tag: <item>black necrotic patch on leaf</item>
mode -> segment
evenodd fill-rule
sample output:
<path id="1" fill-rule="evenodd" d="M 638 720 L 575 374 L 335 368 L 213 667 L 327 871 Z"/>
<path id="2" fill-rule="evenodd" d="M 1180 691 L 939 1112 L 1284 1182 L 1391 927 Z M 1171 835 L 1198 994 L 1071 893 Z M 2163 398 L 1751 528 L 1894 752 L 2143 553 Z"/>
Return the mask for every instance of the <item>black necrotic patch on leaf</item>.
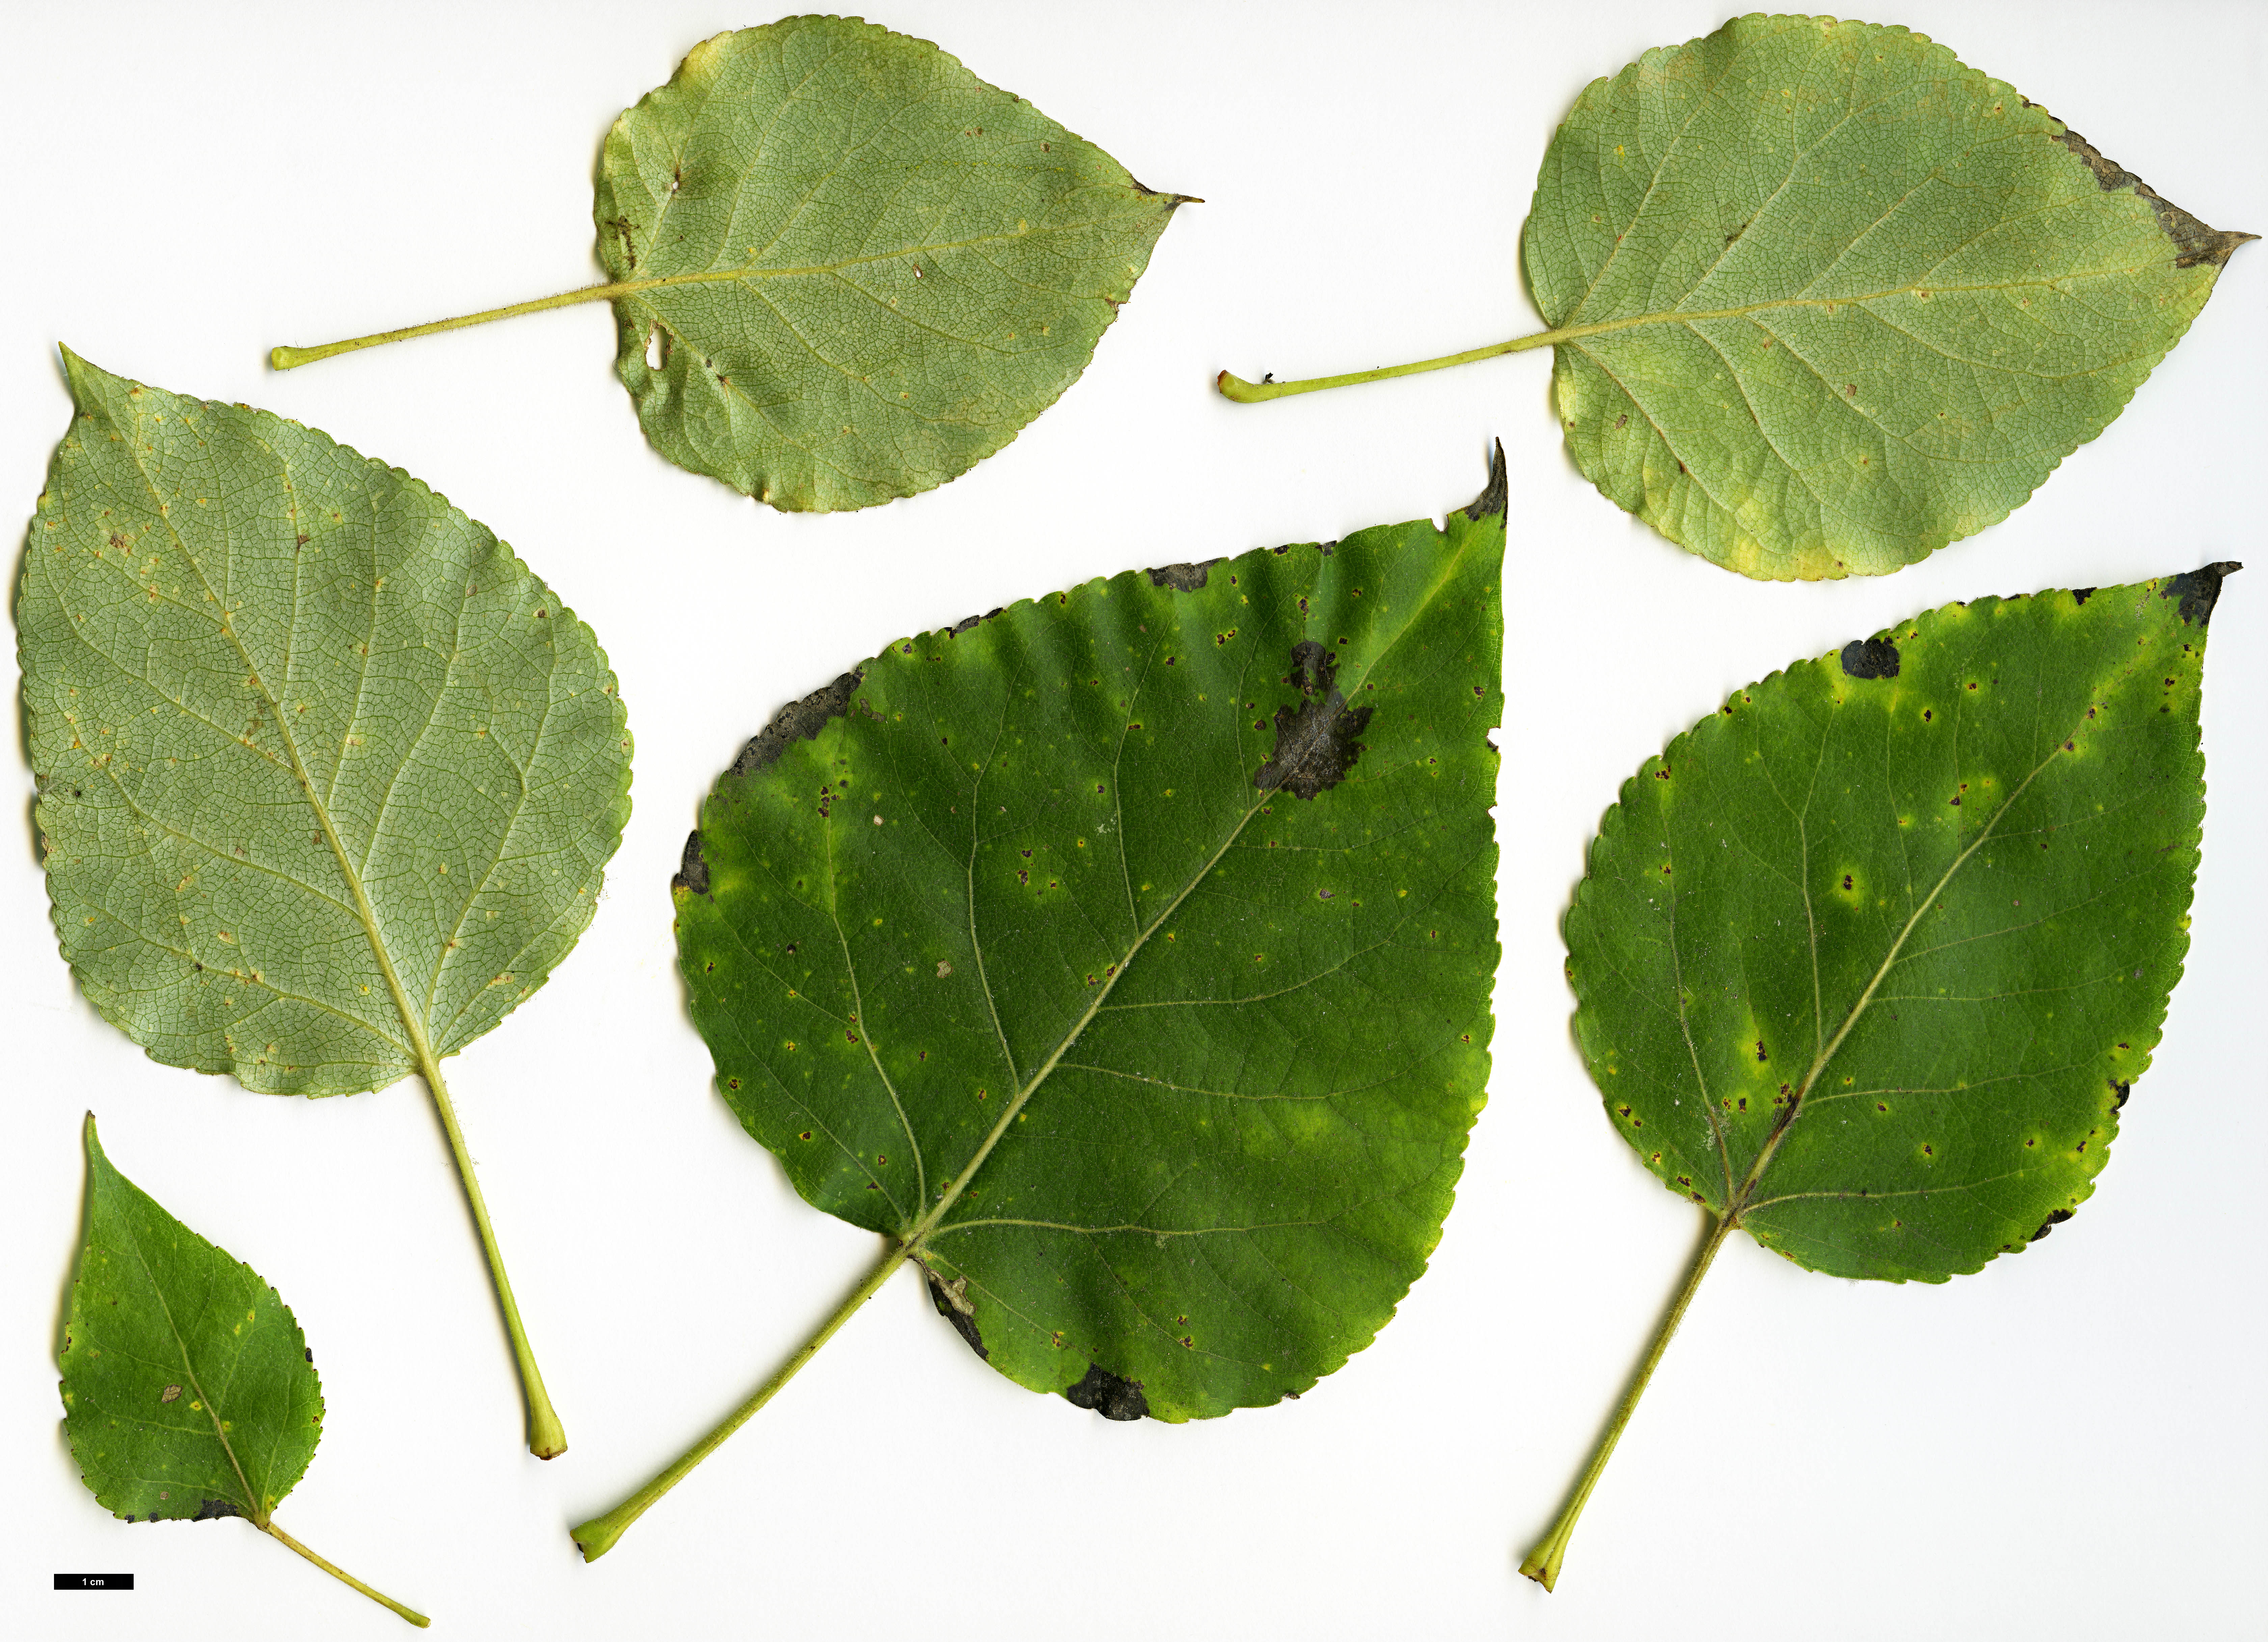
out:
<path id="1" fill-rule="evenodd" d="M 1076 1407 L 1089 1409 L 1114 1421 L 1130 1421 L 1145 1417 L 1149 1410 L 1141 1381 L 1126 1380 L 1093 1364 L 1085 1375 L 1062 1394 Z"/>
<path id="2" fill-rule="evenodd" d="M 680 870 L 670 881 L 673 890 L 682 887 L 696 895 L 708 895 L 710 887 L 710 873 L 703 856 L 702 836 L 697 828 L 688 833 L 682 852 Z"/>
<path id="3" fill-rule="evenodd" d="M 923 1272 L 928 1285 L 932 1300 L 939 1315 L 946 1320 L 979 1359 L 989 1362 L 990 1354 L 984 1344 L 971 1315 L 958 1304 L 954 1294 L 932 1270 L 924 1267 Z"/>
<path id="4" fill-rule="evenodd" d="M 225 1499 L 208 1498 L 202 1501 L 198 1511 L 188 1520 L 197 1521 L 239 1517 L 242 1513 L 234 1504 Z"/>
<path id="5" fill-rule="evenodd" d="M 1876 637 L 1865 640 L 1852 640 L 1845 646 L 1840 654 L 1841 666 L 1847 677 L 1866 680 L 1896 677 L 1900 667 L 1900 655 L 1895 645 L 1886 639 Z"/>
<path id="6" fill-rule="evenodd" d="M 1349 709 L 1344 696 L 1335 686 L 1337 658 L 1318 641 L 1302 640 L 1291 652 L 1292 673 L 1282 681 L 1298 687 L 1306 699 L 1299 707 L 1279 706 L 1274 718 L 1277 740 L 1274 755 L 1253 777 L 1254 787 L 1285 790 L 1307 801 L 1343 779 L 1363 749 L 1356 739 L 1370 721 L 1371 708 Z"/>
<path id="7" fill-rule="evenodd" d="M 2073 1211 L 2067 1209 L 2059 1209 L 2051 1212 L 2028 1241 L 2036 1242 L 2048 1236 L 2054 1226 L 2073 1219 Z"/>
<path id="8" fill-rule="evenodd" d="M 2205 565 L 2194 571 L 2169 578 L 2161 591 L 2161 597 L 2179 599 L 2178 613 L 2183 622 L 2203 627 L 2208 623 L 2226 577 L 2243 568 L 2240 562 L 2224 561 Z"/>
<path id="9" fill-rule="evenodd" d="M 1207 585 L 1211 566 L 1225 562 L 1222 556 L 1202 562 L 1182 562 L 1150 569 L 1145 572 L 1152 585 L 1185 593 L 1201 590 Z"/>
<path id="10" fill-rule="evenodd" d="M 849 671 L 822 688 L 781 708 L 763 730 L 747 742 L 731 767 L 731 773 L 744 776 L 770 767 L 794 741 L 814 739 L 828 721 L 844 714 L 863 674 Z"/>

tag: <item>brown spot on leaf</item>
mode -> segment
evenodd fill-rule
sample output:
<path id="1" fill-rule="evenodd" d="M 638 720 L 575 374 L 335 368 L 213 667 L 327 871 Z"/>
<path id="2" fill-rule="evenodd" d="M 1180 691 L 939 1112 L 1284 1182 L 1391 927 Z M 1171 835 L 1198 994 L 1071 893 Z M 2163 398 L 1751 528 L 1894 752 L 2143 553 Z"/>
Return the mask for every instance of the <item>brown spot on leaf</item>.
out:
<path id="1" fill-rule="evenodd" d="M 1185 593 L 1201 590 L 1207 585 L 1211 566 L 1226 562 L 1222 556 L 1197 563 L 1182 562 L 1150 569 L 1145 572 L 1152 585 Z"/>
<path id="2" fill-rule="evenodd" d="M 2067 129 L 2054 139 L 2076 156 L 2092 170 L 2099 188 L 2107 193 L 2130 187 L 2149 204 L 2177 253 L 2174 267 L 2187 268 L 2208 263 L 2221 267 L 2239 245 L 2259 237 L 2249 232 L 2213 230 L 2197 217 L 2166 200 L 2139 179 L 2104 156 L 2078 133 Z"/>
<path id="3" fill-rule="evenodd" d="M 1344 779 L 1363 748 L 1357 740 L 1373 716 L 1369 706 L 1350 709 L 1343 694 L 1335 686 L 1338 659 L 1316 640 L 1302 640 L 1291 652 L 1292 672 L 1283 681 L 1296 686 L 1305 699 L 1296 709 L 1288 703 L 1278 708 L 1274 719 L 1277 739 L 1274 755 L 1255 775 L 1251 784 L 1263 790 L 1283 789 L 1307 801 Z"/>

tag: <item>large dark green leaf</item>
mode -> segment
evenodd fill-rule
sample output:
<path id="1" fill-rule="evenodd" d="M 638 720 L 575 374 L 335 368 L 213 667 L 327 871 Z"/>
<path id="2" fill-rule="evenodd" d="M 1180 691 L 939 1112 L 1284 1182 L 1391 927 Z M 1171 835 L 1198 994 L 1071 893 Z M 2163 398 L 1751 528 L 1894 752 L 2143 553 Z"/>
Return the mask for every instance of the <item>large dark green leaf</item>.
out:
<path id="1" fill-rule="evenodd" d="M 260 1275 L 193 1232 L 115 1170 L 104 1153 L 91 1115 L 84 1129 L 89 1181 L 85 1233 L 60 1357 L 66 1430 L 73 1456 L 99 1503 L 126 1521 L 208 1521 L 240 1516 L 422 1628 L 425 1618 L 344 1574 L 275 1528 L 271 1513 L 303 1476 L 319 1441 L 325 1405 L 312 1354 L 291 1311 Z"/>
<path id="2" fill-rule="evenodd" d="M 780 714 L 718 781 L 674 883 L 681 968 L 725 1101 L 812 1204 L 884 1237 L 883 1258 L 843 1309 L 751 1402 L 640 1494 L 575 1533 L 593 1557 L 786 1380 L 905 1261 L 924 1270 L 939 1313 L 1001 1373 L 1116 1419 L 1205 1417 L 1302 1393 L 1374 1337 L 1436 1244 L 1487 1079 L 1495 939 L 1493 822 L 1505 505 L 1500 452 L 1491 492 L 1467 512 L 1311 544 L 1116 576 L 898 643 Z"/>
<path id="3" fill-rule="evenodd" d="M 1523 271 L 1548 330 L 1440 358 L 1307 381 L 1248 383 L 1222 372 L 1221 391 L 1246 401 L 1402 375 L 1551 345 L 1555 407 L 1575 464 L 1605 495 L 1690 551 L 1748 576 L 1780 580 L 1889 573 L 2007 517 L 2069 455 L 2107 427 L 2203 307 L 2228 255 L 2252 234 L 2217 231 L 2170 202 L 2015 91 L 1907 29 L 1821 18 L 1751 15 L 1678 47 L 1655 49 L 1583 92 L 1546 151 L 1523 235 Z"/>
<path id="4" fill-rule="evenodd" d="M 1497 511 L 1163 571 L 1131 572 L 891 646 L 753 742 L 709 799 L 677 901 L 681 966 L 726 1099 L 814 1205 L 894 1239 L 937 1278 L 958 1326 L 1001 1372 L 1036 1390 L 1085 1390 L 1106 1412 L 1187 1419 L 1302 1392 L 1369 1340 L 1425 1264 L 1484 1090 L 1494 939 L 1492 826 L 1503 521 Z"/>
<path id="5" fill-rule="evenodd" d="M 442 1108 L 506 1307 L 513 1309 L 438 1068 L 538 988 L 584 930 L 628 812 L 630 742 L 613 676 L 593 636 L 503 542 L 418 482 L 270 413 L 190 400 L 112 376 L 65 352 L 75 407 L 31 530 L 17 610 L 30 748 L 55 925 L 79 984 L 96 1008 L 159 1061 L 237 1078 L 254 1091 L 317 1095 L 376 1089 L 417 1071 Z M 534 1403 L 544 1401 L 515 1318 L 512 1324 Z"/>
<path id="6" fill-rule="evenodd" d="M 1146 189 L 1111 157 L 931 44 L 850 18 L 806 16 L 717 35 L 689 53 L 671 79 L 619 116 L 603 147 L 595 198 L 599 254 L 609 283 L 475 315 L 317 348 L 274 350 L 279 370 L 366 345 L 576 302 L 610 299 L 618 322 L 618 369 L 652 445 L 672 461 L 786 511 L 839 511 L 868 506 L 944 484 L 1005 445 L 1079 376 L 1183 196 Z"/>
<path id="7" fill-rule="evenodd" d="M 1804 1267 L 1845 1277 L 1942 1281 L 2043 1237 L 2091 1195 L 2133 1081 L 2148 1065 L 2183 955 L 2204 808 L 2198 708 L 2208 621 L 2229 563 L 2147 583 L 1951 605 L 1743 688 L 1640 768 L 1602 822 L 1565 924 L 1580 1046 L 1616 1129 L 1663 1183 L 1705 1207 L 1715 1226 L 1685 1292 L 1736 1227 Z M 1556 1552 L 1530 1569 L 1556 1574 Z"/>

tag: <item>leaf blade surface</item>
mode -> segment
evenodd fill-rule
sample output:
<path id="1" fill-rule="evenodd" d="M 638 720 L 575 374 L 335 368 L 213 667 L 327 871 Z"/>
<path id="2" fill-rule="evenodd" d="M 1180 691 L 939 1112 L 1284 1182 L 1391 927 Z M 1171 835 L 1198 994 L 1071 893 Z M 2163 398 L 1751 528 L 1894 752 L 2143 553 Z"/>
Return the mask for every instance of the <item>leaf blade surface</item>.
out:
<path id="1" fill-rule="evenodd" d="M 1374 1335 L 1432 1249 L 1485 1080 L 1494 936 L 1492 825 L 1503 519 L 1498 511 L 1361 533 L 1344 541 L 1121 576 L 900 644 L 789 711 L 718 782 L 675 885 L 681 968 L 725 1099 L 814 1205 L 892 1237 L 925 1266 L 940 1309 L 1003 1373 L 1116 1417 L 1202 1417 L 1304 1390 Z"/>
<path id="2" fill-rule="evenodd" d="M 473 1041 L 537 987 L 580 935 L 627 811 L 629 740 L 612 676 L 591 632 L 494 536 L 414 480 L 269 413 L 202 403 L 115 377 L 66 356 L 77 409 L 34 519 L 19 598 L 20 654 L 55 924 L 65 954 L 95 1007 L 160 1061 L 233 1076 L 259 1092 L 330 1094 L 379 1087 Z"/>
<path id="3" fill-rule="evenodd" d="M 1952 605 L 1744 688 L 1640 769 L 1603 822 L 1566 924 L 1579 1042 L 1616 1126 L 1657 1177 L 1801 1264 L 1836 1275 L 1940 1281 L 2032 1241 L 2090 1195 L 2132 1080 L 2148 1064 L 2181 964 L 2203 814 L 2198 710 L 2206 627 L 2227 564 L 2132 585 Z"/>
<path id="4" fill-rule="evenodd" d="M 600 260 L 617 285 L 618 370 L 652 445 L 671 460 L 787 511 L 859 508 L 936 487 L 1004 445 L 1079 375 L 1182 196 L 1147 191 L 1110 157 L 927 43 L 853 19 L 804 16 L 717 36 L 690 52 L 671 80 L 620 116 L 604 145 L 595 207 Z"/>

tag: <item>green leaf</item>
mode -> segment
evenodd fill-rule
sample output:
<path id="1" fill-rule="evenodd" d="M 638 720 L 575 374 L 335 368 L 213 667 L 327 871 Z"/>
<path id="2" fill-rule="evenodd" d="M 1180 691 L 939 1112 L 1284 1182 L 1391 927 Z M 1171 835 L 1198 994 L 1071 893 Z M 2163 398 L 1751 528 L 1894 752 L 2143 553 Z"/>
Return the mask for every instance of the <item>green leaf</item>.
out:
<path id="1" fill-rule="evenodd" d="M 614 303 L 619 337 L 618 369 L 651 443 L 670 460 L 785 511 L 858 509 L 936 488 L 1002 447 L 1079 376 L 1183 195 L 1147 190 L 1109 156 L 924 41 L 851 18 L 806 16 L 715 36 L 690 52 L 671 79 L 618 117 L 605 143 L 597 186 L 598 252 L 610 281 L 560 297 L 324 347 L 274 350 L 278 370 L 355 348 L 546 307 L 602 298 Z"/>
<path id="2" fill-rule="evenodd" d="M 1547 325 L 1587 333 L 1555 347 L 1554 399 L 1576 464 L 1607 496 L 1712 563 L 1771 579 L 1889 572 L 2007 516 L 2067 454 L 2103 430 L 2189 326 L 2242 235 L 2213 232 L 2099 154 L 2060 121 L 1926 38 L 1900 28 L 1795 17 L 1747 17 L 1681 48 L 1654 51 L 1583 93 L 1546 152 L 1524 241 L 1525 270 Z"/>
<path id="3" fill-rule="evenodd" d="M 2216 231 L 2169 202 L 2016 92 L 1907 29 L 1815 18 L 1749 16 L 1683 46 L 1655 50 L 1586 89 L 1547 149 L 1523 237 L 1524 271 L 1548 331 L 1419 364 L 1302 382 L 1252 385 L 1222 373 L 1222 391 L 1248 401 L 1377 379 L 1552 344 L 1555 408 L 1577 467 L 1606 495 L 1689 550 L 1748 576 L 1779 580 L 1889 573 L 2007 517 L 2069 453 L 2107 427 L 2206 302 L 2223 262 L 2250 234 Z"/>
<path id="4" fill-rule="evenodd" d="M 1500 451 L 1495 488 L 1468 512 L 1308 545 L 1117 576 L 899 643 L 781 714 L 718 781 L 674 883 L 681 968 L 725 1098 L 809 1203 L 887 1240 L 858 1305 L 903 1260 L 923 1268 L 939 1312 L 996 1370 L 1116 1419 L 1205 1417 L 1302 1393 L 1370 1341 L 1423 1269 L 1449 1206 L 1467 1133 L 1484 1098 L 1495 961 L 1493 821 L 1504 522 Z M 594 1556 L 683 1469 L 576 1536 Z"/>
<path id="5" fill-rule="evenodd" d="M 2208 619 L 2231 563 L 2138 585 L 1953 604 L 1746 688 L 1642 766 L 1603 821 L 1565 924 L 1579 1045 L 1616 1127 L 1663 1184 L 1704 1205 L 1717 1225 L 1686 1290 L 1735 1226 L 1805 1268 L 1848 1278 L 1941 1282 L 2043 1237 L 2091 1195 L 2134 1079 L 2147 1067 L 2184 954 L 2204 807 L 2198 711 Z"/>
<path id="6" fill-rule="evenodd" d="M 271 1513 L 304 1474 L 320 1438 L 325 1403 L 311 1352 L 290 1309 L 259 1274 L 194 1233 L 114 1169 L 103 1152 L 91 1114 L 84 1130 L 89 1182 L 85 1233 L 60 1358 L 67 1439 L 87 1485 L 104 1506 L 129 1522 L 244 1518 L 421 1628 L 428 1620 L 334 1568 L 274 1528 Z"/>
<path id="7" fill-rule="evenodd" d="M 96 1009 L 161 1062 L 235 1077 L 254 1091 L 321 1096 L 381 1087 L 415 1070 L 428 1082 L 459 1160 L 544 1442 L 563 1444 L 526 1350 L 438 1067 L 540 986 L 585 925 L 626 815 L 630 742 L 613 677 L 593 636 L 504 544 L 418 482 L 269 413 L 192 401 L 107 374 L 65 351 L 75 409 L 31 529 L 17 609 L 29 741 L 55 929 L 81 987 Z"/>

